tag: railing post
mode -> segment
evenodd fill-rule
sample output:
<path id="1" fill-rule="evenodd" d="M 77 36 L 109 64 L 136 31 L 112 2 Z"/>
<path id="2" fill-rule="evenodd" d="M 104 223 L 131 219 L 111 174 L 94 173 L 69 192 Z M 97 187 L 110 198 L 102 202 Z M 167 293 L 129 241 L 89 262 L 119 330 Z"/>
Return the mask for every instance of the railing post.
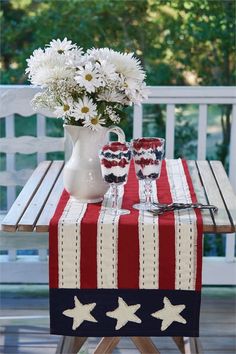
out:
<path id="1" fill-rule="evenodd" d="M 133 138 L 138 138 L 142 137 L 142 131 L 143 113 L 143 109 L 142 105 L 134 105 L 133 116 Z"/>
<path id="2" fill-rule="evenodd" d="M 230 233 L 232 234 L 226 234 L 226 242 L 225 253 L 226 261 L 229 262 L 234 262 L 235 260 L 235 233 Z"/>
<path id="3" fill-rule="evenodd" d="M 206 156 L 206 146 L 207 126 L 207 104 L 200 104 L 199 106 L 199 110 L 198 129 L 198 139 L 197 158 L 199 160 L 205 160 Z"/>
<path id="4" fill-rule="evenodd" d="M 235 193 L 236 193 L 236 156 L 235 158 L 236 152 L 236 104 L 233 104 L 232 107 L 232 111 L 231 130 L 230 140 L 229 159 L 229 177 L 230 181 Z"/>
<path id="5" fill-rule="evenodd" d="M 72 140 L 67 131 L 64 128 L 64 160 L 67 161 L 68 161 L 71 155 L 73 147 L 72 144 Z"/>
<path id="6" fill-rule="evenodd" d="M 175 105 L 173 104 L 167 104 L 166 115 L 166 145 L 165 152 L 166 158 L 174 158 L 174 146 L 175 122 Z"/>
<path id="7" fill-rule="evenodd" d="M 9 249 L 8 252 L 8 260 L 11 261 L 16 261 L 17 257 L 16 252 L 17 254 L 17 250 L 15 248 L 13 249 Z"/>
<path id="8" fill-rule="evenodd" d="M 235 156 L 236 150 L 236 104 L 233 104 L 232 109 L 231 131 L 230 140 L 229 162 L 229 177 L 230 181 L 235 193 L 236 193 L 236 160 Z M 235 240 L 236 234 L 227 234 L 226 237 L 226 261 L 229 262 L 233 262 L 235 259 Z"/>
<path id="9" fill-rule="evenodd" d="M 37 137 L 44 137 L 46 134 L 46 117 L 41 114 L 37 114 Z M 37 153 L 37 163 L 39 163 L 44 160 L 46 159 L 46 153 Z"/>
<path id="10" fill-rule="evenodd" d="M 7 138 L 13 138 L 15 135 L 15 121 L 14 114 L 10 115 L 5 118 L 5 133 Z M 11 206 L 15 199 L 15 188 L 14 186 L 11 186 L 7 187 L 7 210 L 9 210 Z M 6 154 L 6 170 L 9 171 L 14 171 L 15 169 L 15 154 L 13 154 L 9 153 L 11 154 Z"/>

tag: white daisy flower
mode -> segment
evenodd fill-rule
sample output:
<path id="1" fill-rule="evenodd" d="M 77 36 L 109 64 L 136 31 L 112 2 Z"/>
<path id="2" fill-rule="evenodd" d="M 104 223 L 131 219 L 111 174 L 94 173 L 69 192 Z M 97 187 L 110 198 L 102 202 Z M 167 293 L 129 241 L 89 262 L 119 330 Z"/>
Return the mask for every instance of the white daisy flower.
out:
<path id="1" fill-rule="evenodd" d="M 105 60 L 101 60 L 98 64 L 98 61 L 95 65 L 100 75 L 100 76 L 105 82 L 114 81 L 118 79 L 119 79 L 119 77 L 115 70 L 116 70 L 115 66 L 113 64 L 109 63 Z"/>
<path id="2" fill-rule="evenodd" d="M 67 66 L 75 68 L 83 65 L 84 61 L 83 56 L 83 52 L 81 48 L 75 48 L 77 49 L 73 49 L 68 52 L 65 53 L 66 59 L 66 64 Z"/>
<path id="3" fill-rule="evenodd" d="M 83 124 L 83 126 L 91 129 L 94 131 L 96 131 L 102 128 L 102 124 L 103 126 L 106 122 L 105 119 L 97 115 L 92 117 L 87 121 L 84 121 Z"/>
<path id="4" fill-rule="evenodd" d="M 107 48 L 103 48 L 97 49 L 93 48 L 88 50 L 87 51 L 88 58 L 94 62 L 100 62 L 104 60 L 108 60 L 111 54 L 111 52 L 115 52 L 111 49 Z"/>
<path id="5" fill-rule="evenodd" d="M 73 102 L 72 100 L 68 100 L 64 102 L 63 103 L 63 104 L 56 106 L 53 113 L 58 118 L 64 118 L 70 116 L 72 116 L 71 115 L 73 111 Z"/>
<path id="6" fill-rule="evenodd" d="M 41 63 L 44 59 L 45 52 L 41 48 L 37 48 L 39 49 L 34 50 L 32 55 L 31 55 L 29 59 L 26 60 L 28 66 L 25 71 L 28 75 L 29 73 L 29 76 L 30 80 L 32 76 L 37 69 L 41 64 Z"/>
<path id="7" fill-rule="evenodd" d="M 145 77 L 145 74 L 143 70 L 139 59 L 135 58 L 133 53 L 121 53 L 108 48 L 103 48 L 97 49 L 93 48 L 93 49 L 87 51 L 90 58 L 94 61 L 100 61 L 105 60 L 115 66 L 117 73 L 123 75 L 127 78 L 131 78 L 143 81 Z"/>
<path id="8" fill-rule="evenodd" d="M 109 90 L 107 89 L 98 94 L 98 101 L 116 102 L 119 103 L 123 104 L 124 103 L 125 95 L 113 90 Z"/>
<path id="9" fill-rule="evenodd" d="M 77 120 L 83 119 L 86 121 L 90 120 L 88 119 L 97 115 L 96 107 L 97 109 L 96 104 L 92 103 L 94 102 L 86 96 L 84 96 L 83 99 L 80 99 L 79 102 L 74 104 L 74 108 L 71 115 Z"/>
<path id="10" fill-rule="evenodd" d="M 36 95 L 32 103 L 35 108 L 38 109 L 47 107 L 53 112 L 55 116 L 64 118 L 69 123 L 74 124 L 74 118 L 81 125 L 96 130 L 106 123 L 119 123 L 120 119 L 120 115 L 116 109 L 122 106 L 132 105 L 134 103 L 140 104 L 147 95 L 146 89 L 144 81 L 145 75 L 140 62 L 133 54 L 121 53 L 108 48 L 103 48 L 97 49 L 93 48 L 83 53 L 83 50 L 66 38 L 62 40 L 58 39 L 53 40 L 43 49 L 40 48 L 34 51 L 27 61 L 27 67 L 26 72 L 31 83 L 44 89 L 40 94 Z M 99 114 L 97 111 L 97 105 L 99 105 Z M 103 104 L 99 103 L 101 100 Z"/>
<path id="11" fill-rule="evenodd" d="M 113 51 L 108 61 L 112 63 L 116 68 L 116 72 L 120 74 L 124 75 L 124 77 L 131 79 L 135 79 L 139 81 L 143 81 L 145 78 L 145 74 L 141 66 L 141 64 L 139 60 L 133 56 L 133 53 L 121 53 Z"/>
<path id="12" fill-rule="evenodd" d="M 76 69 L 71 68 L 66 65 L 66 57 L 52 51 L 51 48 L 46 48 L 46 50 L 39 49 L 33 52 L 33 55 L 27 60 L 28 66 L 25 73 L 28 73 L 30 80 L 32 84 L 44 87 L 57 80 L 64 79 L 68 80 L 73 78 Z"/>
<path id="13" fill-rule="evenodd" d="M 54 39 L 50 42 L 48 46 L 55 51 L 60 54 L 62 54 L 66 52 L 76 48 L 76 44 L 72 44 L 72 42 L 71 40 L 67 40 L 66 36 L 62 41 L 59 39 L 56 40 Z"/>
<path id="14" fill-rule="evenodd" d="M 141 104 L 142 101 L 148 97 L 148 94 L 149 92 L 144 83 L 140 84 L 141 83 L 135 83 L 134 80 L 127 80 L 127 84 L 125 90 L 125 92 L 127 96 L 130 101 L 130 104 L 134 103 L 135 104 Z"/>
<path id="15" fill-rule="evenodd" d="M 84 66 L 86 67 L 79 67 L 79 69 L 78 73 L 75 77 L 76 82 L 80 85 L 78 86 L 84 87 L 88 93 L 94 92 L 97 87 L 103 86 L 103 83 L 96 68 L 93 67 L 91 63 L 89 63 Z"/>
<path id="16" fill-rule="evenodd" d="M 123 89 L 124 89 L 126 95 L 130 98 L 134 97 L 139 87 L 139 82 L 136 81 L 138 80 L 131 79 L 127 79 L 125 80 L 124 81 L 124 85 Z"/>
<path id="17" fill-rule="evenodd" d="M 67 79 L 69 74 L 67 69 L 62 67 L 54 66 L 55 67 L 50 67 L 46 68 L 40 67 L 37 71 L 33 76 L 31 80 L 32 84 L 39 85 L 43 87 L 45 87 L 58 80 Z"/>

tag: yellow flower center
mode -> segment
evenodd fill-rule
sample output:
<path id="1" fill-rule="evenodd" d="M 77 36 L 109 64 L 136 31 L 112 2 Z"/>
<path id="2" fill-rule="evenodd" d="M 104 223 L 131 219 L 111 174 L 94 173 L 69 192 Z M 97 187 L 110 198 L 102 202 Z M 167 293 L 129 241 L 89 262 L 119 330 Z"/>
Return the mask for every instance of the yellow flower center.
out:
<path id="1" fill-rule="evenodd" d="M 89 112 L 89 108 L 87 106 L 83 106 L 85 107 L 82 107 L 81 112 L 86 114 L 87 113 Z"/>
<path id="2" fill-rule="evenodd" d="M 85 80 L 90 81 L 94 78 L 93 77 L 91 74 L 86 74 L 85 76 Z"/>
<path id="3" fill-rule="evenodd" d="M 63 108 L 64 112 L 68 111 L 70 107 L 69 106 L 68 104 L 64 104 Z"/>
<path id="4" fill-rule="evenodd" d="M 95 125 L 99 123 L 99 118 L 96 116 L 92 118 L 91 121 L 92 124 Z"/>

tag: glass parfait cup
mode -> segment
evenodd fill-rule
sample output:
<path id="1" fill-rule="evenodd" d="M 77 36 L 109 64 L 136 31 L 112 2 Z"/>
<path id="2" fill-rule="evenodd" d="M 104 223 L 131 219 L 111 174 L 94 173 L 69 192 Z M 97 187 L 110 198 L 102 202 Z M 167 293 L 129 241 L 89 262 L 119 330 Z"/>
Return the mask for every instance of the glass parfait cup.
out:
<path id="1" fill-rule="evenodd" d="M 119 208 L 118 202 L 119 192 L 120 187 L 126 184 L 128 175 L 131 158 L 131 152 L 129 144 L 124 142 L 109 142 L 100 150 L 99 155 L 101 166 L 102 175 L 104 179 L 110 186 L 109 191 L 111 195 L 111 207 L 105 208 L 107 214 L 112 215 L 123 215 L 131 213 L 129 210 Z M 101 210 L 104 211 L 104 208 Z"/>
<path id="2" fill-rule="evenodd" d="M 153 209 L 152 200 L 152 182 L 160 177 L 162 161 L 164 157 L 164 149 L 165 139 L 157 137 L 148 138 L 145 137 L 137 139 L 132 139 L 131 144 L 133 155 L 136 175 L 139 180 L 144 182 L 144 190 L 145 200 L 133 205 L 133 208 L 144 211 Z"/>

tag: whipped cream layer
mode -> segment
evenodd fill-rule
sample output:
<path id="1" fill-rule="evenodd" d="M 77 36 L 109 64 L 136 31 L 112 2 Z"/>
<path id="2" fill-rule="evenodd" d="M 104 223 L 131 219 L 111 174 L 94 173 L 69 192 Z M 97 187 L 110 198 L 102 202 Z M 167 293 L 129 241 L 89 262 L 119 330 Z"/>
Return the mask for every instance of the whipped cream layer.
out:
<path id="1" fill-rule="evenodd" d="M 135 165 L 135 169 L 137 177 L 140 179 L 144 179 L 148 178 L 151 179 L 155 179 L 159 178 L 161 170 L 161 164 L 164 153 L 164 148 L 163 144 L 159 145 L 158 141 L 155 146 L 144 148 L 141 144 L 136 144 L 138 148 L 135 148 L 135 144 L 133 147 L 133 153 Z"/>
<path id="2" fill-rule="evenodd" d="M 124 144 L 118 142 L 116 143 L 112 143 L 104 146 L 102 151 L 100 155 L 100 160 L 101 164 L 102 174 L 106 182 L 111 183 L 122 184 L 126 182 L 128 174 L 131 157 L 131 153 L 128 147 Z"/>

